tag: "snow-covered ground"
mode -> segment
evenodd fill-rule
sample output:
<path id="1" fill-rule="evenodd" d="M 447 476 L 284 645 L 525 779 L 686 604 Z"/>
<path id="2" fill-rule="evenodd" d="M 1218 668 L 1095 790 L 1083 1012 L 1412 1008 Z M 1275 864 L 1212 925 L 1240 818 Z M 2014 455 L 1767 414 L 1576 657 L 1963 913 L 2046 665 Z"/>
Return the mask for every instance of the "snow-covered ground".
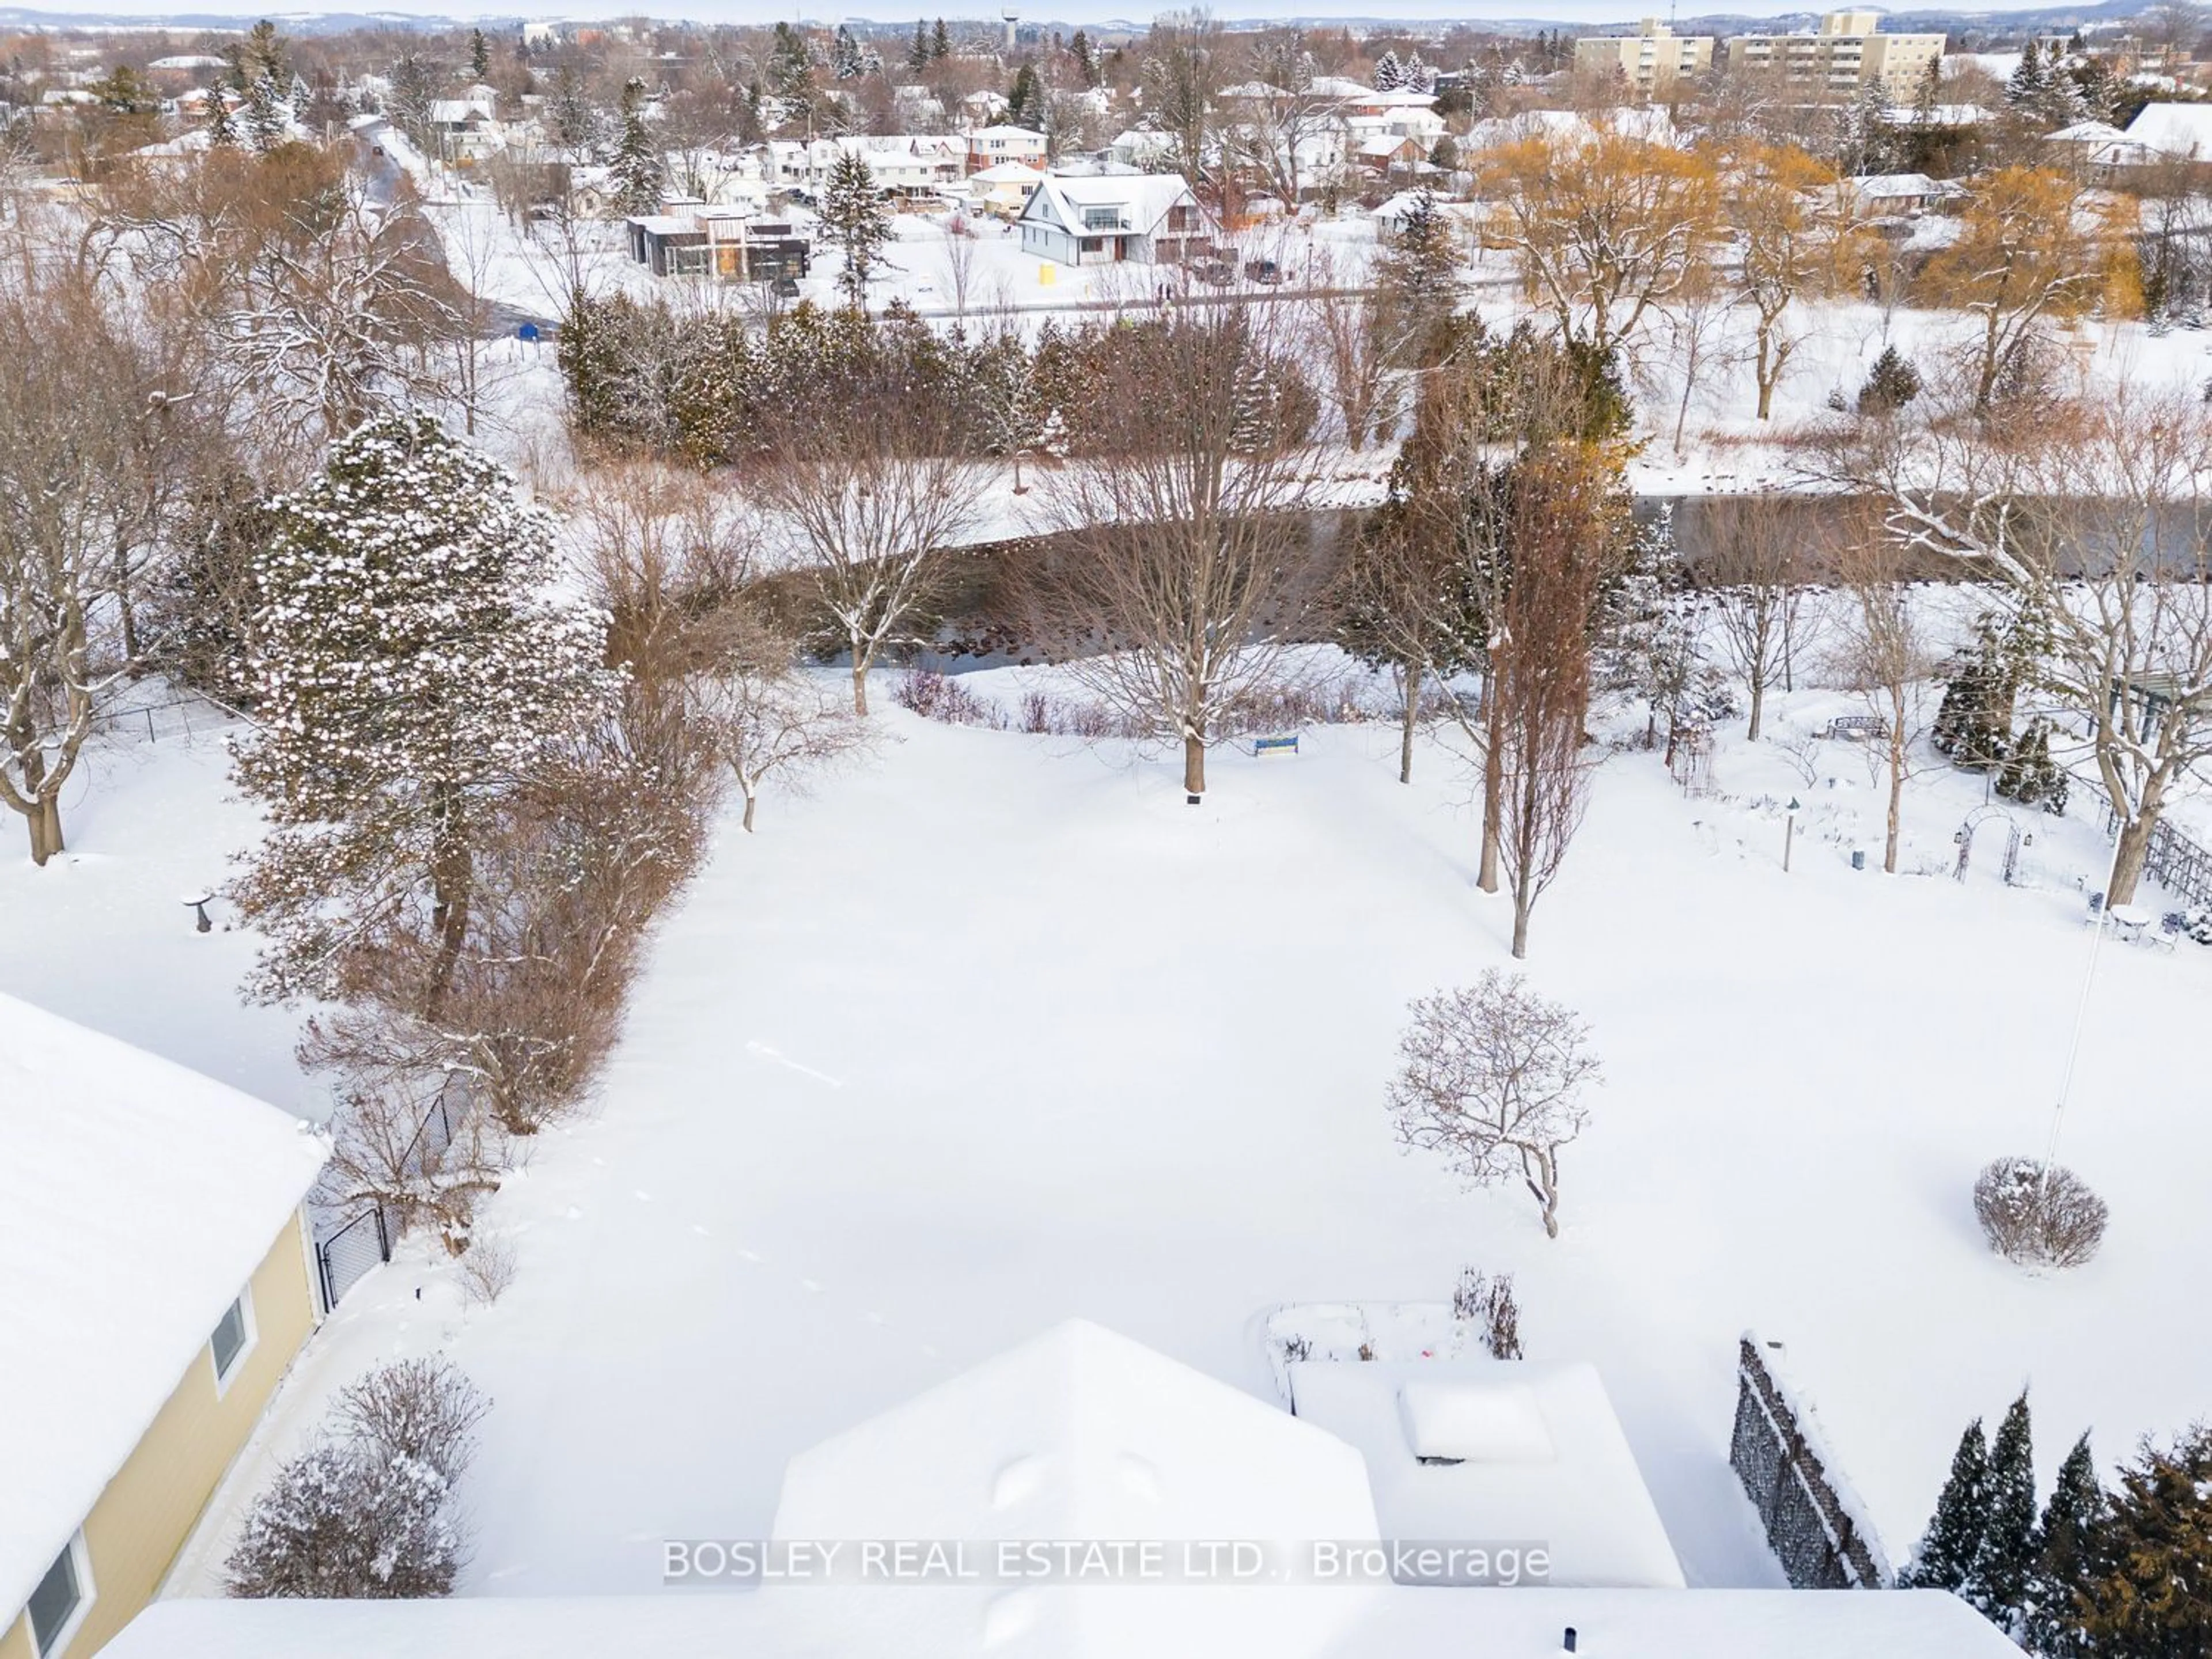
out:
<path id="1" fill-rule="evenodd" d="M 252 937 L 234 928 L 230 908 L 219 899 L 207 907 L 215 930 L 202 936 L 185 898 L 210 893 L 229 877 L 232 854 L 258 837 L 259 817 L 228 788 L 227 725 L 196 703 L 157 713 L 151 740 L 139 720 L 118 715 L 113 732 L 91 740 L 62 797 L 68 850 L 40 870 L 28 861 L 20 819 L 9 813 L 0 828 L 0 990 L 155 1053 L 317 1121 L 329 1114 L 328 1091 L 302 1075 L 291 1056 L 301 1017 L 282 1009 L 240 1007 L 237 988 L 255 956 Z M 167 702 L 149 687 L 147 701 Z"/>
<path id="2" fill-rule="evenodd" d="M 1720 745 L 1715 798 L 1686 799 L 1650 752 L 1607 761 L 1585 828 L 1534 919 L 1532 979 L 1588 1016 L 1607 1068 L 1589 1131 L 1565 1156 L 1563 1236 L 1548 1242 L 1525 1194 L 1463 1192 L 1437 1164 L 1398 1151 L 1381 1094 L 1407 1000 L 1505 963 L 1510 907 L 1471 886 L 1474 823 L 1457 765 L 1425 745 L 1413 787 L 1398 786 L 1387 726 L 1314 730 L 1294 761 L 1218 751 L 1205 806 L 1186 807 L 1168 761 L 1059 739 L 924 723 L 880 697 L 880 757 L 764 806 L 756 836 L 726 823 L 712 865 L 665 923 L 593 1112 L 547 1133 L 482 1219 L 515 1250 L 520 1276 L 495 1307 L 471 1307 L 422 1240 L 355 1290 L 308 1350 L 173 1588 L 210 1592 L 238 1504 L 309 1431 L 331 1390 L 378 1358 L 447 1349 L 495 1401 L 469 1493 L 478 1544 L 464 1589 L 482 1595 L 640 1591 L 655 1584 L 663 1537 L 762 1535 L 792 1454 L 1068 1316 L 1087 1316 L 1272 1400 L 1262 1326 L 1283 1303 L 1442 1300 L 1463 1265 L 1517 1274 L 1528 1354 L 1599 1365 L 1692 1585 L 1779 1582 L 1726 1462 L 1738 1333 L 1780 1339 L 1894 1557 L 1910 1551 L 1963 1425 L 2033 1385 L 2045 1476 L 2084 1426 L 2107 1459 L 2201 1414 L 2212 1334 L 2191 1317 L 2212 1229 L 2196 1188 L 2212 1141 L 2176 1055 L 2212 989 L 2212 952 L 2106 945 L 2061 1153 L 2111 1200 L 2112 1233 L 2094 1263 L 2064 1278 L 2026 1278 L 1982 1245 L 1967 1197 L 1983 1161 L 2042 1148 L 2089 945 L 2077 877 L 2098 883 L 2108 853 L 2085 805 L 2066 821 L 2032 817 L 2027 888 L 2006 889 L 1990 835 L 1963 885 L 1947 874 L 1979 781 L 1932 772 L 1910 791 L 1904 876 L 1850 868 L 1854 846 L 1879 854 L 1880 798 L 1856 749 L 1823 744 L 1809 782 L 1779 744 Z M 232 831 L 207 771 L 149 793 L 168 821 L 133 821 L 141 886 L 166 896 L 183 874 L 161 842 Z M 1807 732 L 1851 703 L 1807 690 L 1770 704 L 1778 735 Z M 218 1030 L 245 1030 L 211 970 L 181 988 Z M 1783 799 L 1801 799 L 1792 873 L 1782 872 Z M 1018 670 L 971 679 L 1011 703 Z M 136 924 L 97 954 L 133 956 Z M 11 870 L 9 898 L 46 878 Z"/>

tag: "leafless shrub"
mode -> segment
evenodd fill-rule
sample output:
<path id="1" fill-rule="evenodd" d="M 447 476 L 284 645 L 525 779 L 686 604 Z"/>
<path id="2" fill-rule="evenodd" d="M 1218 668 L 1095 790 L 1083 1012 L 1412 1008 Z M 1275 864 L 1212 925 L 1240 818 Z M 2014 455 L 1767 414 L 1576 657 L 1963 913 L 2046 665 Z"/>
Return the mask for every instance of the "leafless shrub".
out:
<path id="1" fill-rule="evenodd" d="M 1282 1339 L 1281 1345 L 1282 1357 L 1285 1362 L 1301 1362 L 1310 1360 L 1312 1353 L 1312 1345 L 1310 1338 L 1301 1335 L 1291 1335 Z"/>
<path id="2" fill-rule="evenodd" d="M 378 1206 L 394 1217 L 402 1231 L 428 1224 L 450 1243 L 465 1242 L 476 1200 L 497 1188 L 504 1164 L 501 1147 L 479 1115 L 456 1099 L 441 1100 L 445 1083 L 426 1091 L 419 1085 L 425 1061 L 402 1042 L 386 1021 L 374 1015 L 342 1014 L 332 1020 L 314 1022 L 302 1051 L 318 1066 L 330 1054 L 354 1084 L 331 1118 L 332 1153 L 318 1188 L 319 1199 L 333 1210 L 350 1213 Z M 372 1058 L 372 1048 L 382 1053 L 381 1064 Z"/>
<path id="3" fill-rule="evenodd" d="M 475 1431 L 489 1407 L 466 1376 L 441 1356 L 388 1364 L 362 1376 L 341 1392 L 315 1444 L 287 1464 L 257 1501 L 227 1565 L 228 1592 L 236 1597 L 418 1598 L 448 1595 L 465 1554 L 462 1531 L 453 1509 L 453 1492 L 475 1451 Z"/>
<path id="4" fill-rule="evenodd" d="M 507 1241 L 489 1238 L 474 1238 L 459 1262 L 459 1274 L 465 1299 L 473 1305 L 488 1307 L 495 1304 L 513 1282 L 518 1269 L 513 1247 Z"/>
<path id="5" fill-rule="evenodd" d="M 914 668 L 904 673 L 894 689 L 894 702 L 923 717 L 947 724 L 973 726 L 1004 730 L 1009 724 L 1006 711 L 996 703 L 971 691 L 956 678 L 932 670 Z"/>
<path id="6" fill-rule="evenodd" d="M 1488 1187 L 1518 1173 L 1540 1204 L 1547 1236 L 1558 1236 L 1559 1151 L 1578 1134 L 1589 1118 L 1580 1091 L 1599 1074 L 1599 1062 L 1588 1050 L 1588 1027 L 1571 1011 L 1531 991 L 1521 975 L 1508 977 L 1492 969 L 1474 984 L 1413 1000 L 1412 1023 L 1400 1041 L 1401 1069 L 1389 1086 L 1389 1101 L 1405 1146 L 1442 1152 L 1470 1186 Z"/>
<path id="7" fill-rule="evenodd" d="M 1519 1310 L 1514 1291 L 1512 1275 L 1505 1273 L 1492 1278 L 1479 1268 L 1463 1268 L 1453 1298 L 1454 1316 L 1463 1322 L 1480 1325 L 1485 1346 L 1495 1358 L 1516 1360 L 1523 1357 L 1518 1330 Z"/>
<path id="8" fill-rule="evenodd" d="M 2081 1265 L 2092 1258 L 2101 1243 L 2108 1215 L 2107 1206 L 2075 1174 L 2060 1165 L 2046 1168 L 2040 1160 L 2012 1156 L 1993 1161 L 1981 1170 L 1974 1188 L 1974 1208 L 1988 1242 L 1997 1253 L 2021 1265 L 2064 1268 Z"/>
<path id="9" fill-rule="evenodd" d="M 752 832 L 761 790 L 770 777 L 799 784 L 805 774 L 869 744 L 872 734 L 866 723 L 843 709 L 796 665 L 796 642 L 738 606 L 731 606 L 714 623 L 696 627 L 698 662 L 688 677 L 686 696 L 690 720 L 737 782 L 744 798 L 742 828 Z"/>

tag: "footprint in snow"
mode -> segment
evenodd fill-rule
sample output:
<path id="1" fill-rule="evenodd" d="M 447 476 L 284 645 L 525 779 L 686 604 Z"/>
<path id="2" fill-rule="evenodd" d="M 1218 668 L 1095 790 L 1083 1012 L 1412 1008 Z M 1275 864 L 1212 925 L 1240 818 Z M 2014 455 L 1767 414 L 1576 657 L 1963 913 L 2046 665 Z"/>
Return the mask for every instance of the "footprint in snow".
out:
<path id="1" fill-rule="evenodd" d="M 633 1197 L 640 1201 L 647 1202 L 653 1201 L 650 1194 L 641 1189 L 634 1189 Z"/>
<path id="2" fill-rule="evenodd" d="M 704 1237 L 712 1237 L 710 1230 L 702 1224 L 693 1224 L 691 1230 L 696 1235 Z"/>
<path id="3" fill-rule="evenodd" d="M 566 1218 L 572 1220 L 582 1218 L 583 1212 L 579 1206 L 571 1205 L 565 1212 Z"/>
<path id="4" fill-rule="evenodd" d="M 766 1259 L 751 1250 L 740 1248 L 737 1253 L 740 1258 L 750 1263 L 760 1264 Z"/>
<path id="5" fill-rule="evenodd" d="M 802 1278 L 799 1282 L 802 1288 L 811 1293 L 820 1293 L 823 1288 L 820 1283 L 811 1279 Z"/>
<path id="6" fill-rule="evenodd" d="M 884 1326 L 888 1322 L 885 1316 L 882 1313 L 873 1310 L 866 1310 L 864 1316 L 866 1322 L 876 1326 Z"/>

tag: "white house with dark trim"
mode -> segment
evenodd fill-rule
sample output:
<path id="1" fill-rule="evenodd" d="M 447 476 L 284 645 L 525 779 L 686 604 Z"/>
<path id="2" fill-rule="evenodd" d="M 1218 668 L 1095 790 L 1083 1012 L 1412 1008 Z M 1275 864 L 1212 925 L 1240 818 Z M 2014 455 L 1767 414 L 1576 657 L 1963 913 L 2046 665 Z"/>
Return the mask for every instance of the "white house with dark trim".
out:
<path id="1" fill-rule="evenodd" d="M 1066 265 L 1176 263 L 1208 246 L 1217 228 L 1184 180 L 1173 173 L 1084 176 L 1049 175 L 1032 191 L 1017 222 L 1024 252 Z"/>

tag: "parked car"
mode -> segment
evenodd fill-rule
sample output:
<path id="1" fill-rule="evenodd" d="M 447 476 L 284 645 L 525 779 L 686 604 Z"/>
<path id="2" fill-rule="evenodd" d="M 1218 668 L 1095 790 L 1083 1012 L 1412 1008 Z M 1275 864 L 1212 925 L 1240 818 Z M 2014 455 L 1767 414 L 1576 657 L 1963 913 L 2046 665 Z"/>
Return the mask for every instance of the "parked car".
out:
<path id="1" fill-rule="evenodd" d="M 771 285 L 775 296 L 785 299 L 797 299 L 801 292 L 795 277 L 787 273 L 775 278 Z"/>
<path id="2" fill-rule="evenodd" d="M 1285 274 L 1279 262 L 1267 258 L 1255 258 L 1246 261 L 1243 271 L 1247 281 L 1270 285 L 1279 284 L 1285 281 Z"/>
<path id="3" fill-rule="evenodd" d="M 1189 269 L 1198 279 L 1214 286 L 1228 286 L 1235 278 L 1235 269 L 1230 262 L 1224 259 L 1214 258 L 1195 261 Z"/>

